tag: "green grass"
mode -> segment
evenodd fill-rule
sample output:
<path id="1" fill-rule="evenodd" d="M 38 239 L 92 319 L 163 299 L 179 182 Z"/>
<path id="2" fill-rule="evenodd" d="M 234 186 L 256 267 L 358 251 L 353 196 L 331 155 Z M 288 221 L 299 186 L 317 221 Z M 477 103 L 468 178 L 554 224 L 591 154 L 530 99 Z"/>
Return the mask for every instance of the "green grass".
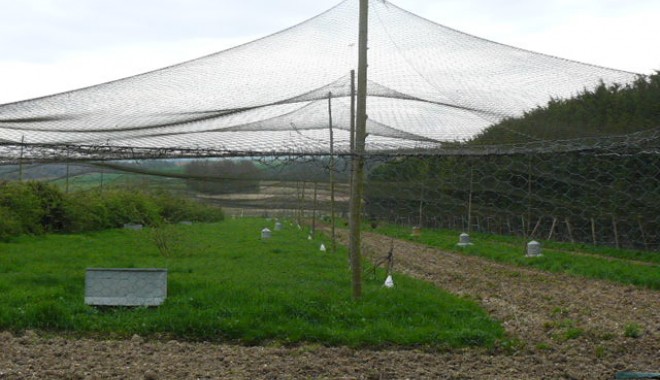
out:
<path id="1" fill-rule="evenodd" d="M 135 334 L 146 336 L 215 341 L 238 341 L 249 345 L 275 341 L 279 344 L 308 343 L 362 347 L 383 347 L 393 345 L 439 348 L 470 346 L 492 346 L 504 337 L 503 329 L 472 301 L 455 297 L 427 283 L 395 274 L 396 288 L 383 288 L 384 273 L 365 281 L 363 300 L 353 301 L 350 292 L 350 278 L 345 249 L 333 254 L 319 252 L 321 240 L 307 241 L 307 234 L 289 225 L 282 231 L 274 231 L 272 240 L 261 241 L 260 229 L 273 224 L 262 219 L 242 219 L 213 224 L 169 227 L 171 252 L 164 258 L 151 240 L 152 230 L 134 231 L 116 230 L 80 235 L 50 235 L 42 237 L 22 237 L 12 244 L 0 244 L 0 328 L 13 330 L 36 329 L 85 335 L 128 336 Z M 84 305 L 84 274 L 87 267 L 168 267 L 168 300 L 159 308 L 96 308 Z"/>
<path id="2" fill-rule="evenodd" d="M 519 238 L 486 234 L 472 233 L 470 238 L 475 245 L 463 248 L 457 247 L 458 235 L 457 231 L 424 229 L 419 237 L 412 237 L 410 228 L 385 225 L 377 228 L 375 232 L 439 248 L 446 251 L 482 257 L 498 262 L 520 266 L 531 267 L 555 273 L 563 273 L 649 288 L 656 290 L 660 289 L 660 255 L 656 252 L 645 252 L 621 250 L 599 247 L 587 247 L 583 245 L 549 242 L 543 242 L 543 257 L 525 258 L 526 243 Z M 365 227 L 365 231 L 370 231 L 370 227 Z"/>

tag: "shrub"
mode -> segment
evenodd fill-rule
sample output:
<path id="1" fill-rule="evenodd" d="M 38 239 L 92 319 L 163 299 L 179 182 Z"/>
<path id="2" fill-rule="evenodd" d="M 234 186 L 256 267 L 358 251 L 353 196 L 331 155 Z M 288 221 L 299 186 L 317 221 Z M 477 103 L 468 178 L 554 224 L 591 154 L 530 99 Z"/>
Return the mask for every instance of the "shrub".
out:
<path id="1" fill-rule="evenodd" d="M 54 185 L 43 182 L 31 181 L 26 184 L 27 189 L 37 198 L 41 212 L 41 217 L 40 224 L 45 232 L 63 231 L 66 223 L 65 219 L 66 215 L 66 204 L 64 194 Z"/>
<path id="2" fill-rule="evenodd" d="M 30 186 L 22 183 L 14 182 L 9 182 L 1 185 L 0 192 L 0 207 L 4 208 L 3 214 L 11 220 L 10 224 L 14 226 L 7 229 L 9 230 L 17 228 L 18 234 L 37 234 L 42 233 L 44 229 L 41 223 L 44 213 L 40 200 Z"/>
<path id="3" fill-rule="evenodd" d="M 215 222 L 223 220 L 224 216 L 222 210 L 192 200 L 175 197 L 167 193 L 151 194 L 133 189 L 123 189 L 107 190 L 102 193 L 97 190 L 86 191 L 64 194 L 56 186 L 41 182 L 9 182 L 0 184 L 0 240 L 5 241 L 22 234 L 40 234 L 50 232 L 62 232 L 75 233 L 121 227 L 127 223 L 137 223 L 149 226 L 159 225 L 164 221 L 176 223 L 185 220 L 203 222 Z"/>
<path id="4" fill-rule="evenodd" d="M 224 219 L 224 214 L 220 208 L 209 206 L 193 200 L 188 199 L 178 198 L 166 193 L 162 193 L 158 195 L 157 203 L 161 206 L 161 215 L 163 219 L 169 222 L 175 223 L 183 221 L 212 222 L 217 222 Z"/>
<path id="5" fill-rule="evenodd" d="M 140 191 L 120 190 L 114 190 L 103 193 L 103 199 L 108 210 L 110 227 L 120 227 L 127 223 L 136 223 L 146 225 L 152 225 L 160 223 L 161 219 L 160 212 L 160 208 L 154 198 Z"/>
<path id="6" fill-rule="evenodd" d="M 66 197 L 65 216 L 65 225 L 63 229 L 64 232 L 78 233 L 79 232 L 99 230 L 113 227 L 110 221 L 109 210 L 99 191 L 82 191 L 71 194 Z"/>

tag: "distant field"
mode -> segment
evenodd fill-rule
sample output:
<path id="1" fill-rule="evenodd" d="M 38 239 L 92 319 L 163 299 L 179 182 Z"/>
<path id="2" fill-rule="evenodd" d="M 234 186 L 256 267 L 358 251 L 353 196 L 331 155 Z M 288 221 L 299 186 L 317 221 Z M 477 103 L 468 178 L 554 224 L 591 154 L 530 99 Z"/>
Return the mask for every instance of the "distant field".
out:
<path id="1" fill-rule="evenodd" d="M 412 236 L 410 227 L 385 225 L 376 227 L 375 232 L 439 248 L 447 251 L 482 257 L 498 262 L 536 268 L 556 273 L 562 273 L 599 279 L 654 289 L 660 289 L 660 253 L 626 250 L 577 244 L 550 242 L 543 242 L 543 257 L 525 258 L 526 242 L 519 237 L 512 237 L 487 234 L 471 233 L 471 239 L 474 245 L 463 248 L 457 246 L 459 233 L 451 230 L 424 229 L 419 236 Z M 364 226 L 368 232 L 371 228 Z"/>
<path id="2" fill-rule="evenodd" d="M 163 230 L 115 230 L 83 235 L 50 235 L 43 237 L 22 237 L 13 243 L 0 245 L 0 329 L 20 330 L 35 329 L 84 335 L 121 337 L 136 334 L 145 336 L 217 341 L 235 341 L 251 344 L 270 342 L 285 344 L 304 342 L 362 347 L 382 347 L 394 345 L 437 348 L 472 346 L 492 346 L 504 338 L 503 328 L 472 301 L 458 298 L 424 282 L 397 275 L 395 289 L 383 288 L 384 272 L 365 279 L 363 300 L 352 301 L 346 253 L 342 248 L 335 254 L 319 252 L 320 240 L 307 240 L 307 234 L 287 224 L 284 231 L 273 231 L 273 239 L 265 241 L 260 240 L 260 230 L 274 223 L 263 219 L 237 219 L 220 223 L 188 226 L 170 226 Z M 84 304 L 84 274 L 87 267 L 160 267 L 169 269 L 168 299 L 160 308 L 94 308 Z M 154 236 L 166 236 L 170 249 L 165 257 L 153 241 Z"/>
<path id="3" fill-rule="evenodd" d="M 151 176 L 128 173 L 89 173 L 70 177 L 68 181 L 68 186 L 70 191 L 87 190 L 103 187 L 115 187 L 138 186 L 143 189 L 154 189 L 185 190 L 186 185 L 183 180 L 176 178 L 171 178 Z M 67 186 L 65 178 L 61 178 L 51 182 L 63 189 Z"/>

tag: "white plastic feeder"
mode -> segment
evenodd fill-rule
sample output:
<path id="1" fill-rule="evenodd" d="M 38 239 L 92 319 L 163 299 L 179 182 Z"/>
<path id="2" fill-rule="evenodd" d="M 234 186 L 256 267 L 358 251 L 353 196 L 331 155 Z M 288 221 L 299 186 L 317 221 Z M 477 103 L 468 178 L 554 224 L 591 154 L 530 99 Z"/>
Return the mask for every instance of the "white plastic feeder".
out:
<path id="1" fill-rule="evenodd" d="M 261 232 L 261 239 L 270 239 L 272 236 L 271 230 L 267 228 L 264 228 Z"/>
<path id="2" fill-rule="evenodd" d="M 540 243 L 536 241 L 532 241 L 527 244 L 527 253 L 526 257 L 538 257 L 542 256 L 542 254 L 541 243 Z"/>
<path id="3" fill-rule="evenodd" d="M 320 249 L 321 252 L 326 252 L 326 248 L 324 244 L 321 244 Z"/>
<path id="4" fill-rule="evenodd" d="M 394 287 L 394 283 L 393 279 L 391 275 L 388 275 L 384 283 L 384 286 L 388 288 L 392 288 Z"/>
<path id="5" fill-rule="evenodd" d="M 457 245 L 460 247 L 465 247 L 473 245 L 473 244 L 471 241 L 470 237 L 467 233 L 463 233 L 459 235 L 459 242 Z"/>

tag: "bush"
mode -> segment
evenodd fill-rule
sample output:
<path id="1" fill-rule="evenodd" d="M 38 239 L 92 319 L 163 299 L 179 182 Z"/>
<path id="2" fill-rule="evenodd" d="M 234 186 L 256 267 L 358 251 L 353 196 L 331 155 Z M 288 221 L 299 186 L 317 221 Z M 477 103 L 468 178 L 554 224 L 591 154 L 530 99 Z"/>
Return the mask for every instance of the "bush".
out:
<path id="1" fill-rule="evenodd" d="M 110 227 L 120 227 L 128 223 L 133 223 L 147 225 L 152 225 L 160 223 L 162 219 L 160 214 L 161 210 L 154 197 L 142 192 L 126 190 L 114 190 L 103 193 L 103 199 L 107 207 L 109 217 Z"/>
<path id="2" fill-rule="evenodd" d="M 224 216 L 221 209 L 208 206 L 192 200 L 175 197 L 167 193 L 151 194 L 133 189 L 113 190 L 102 192 L 95 190 L 64 194 L 56 186 L 41 182 L 10 182 L 0 184 L 0 240 L 5 241 L 22 234 L 39 234 L 51 232 L 60 232 L 75 233 L 121 227 L 128 223 L 136 223 L 148 226 L 158 225 L 165 221 L 174 223 L 182 221 L 215 222 L 223 220 Z"/>
<path id="3" fill-rule="evenodd" d="M 5 223 L 5 216 L 8 220 L 8 225 L 4 229 L 7 231 L 16 230 L 18 234 L 37 234 L 45 232 L 41 222 L 46 212 L 42 208 L 41 202 L 37 195 L 29 184 L 25 184 L 14 182 L 9 182 L 1 185 L 0 190 L 0 207 L 3 208 L 3 219 L 0 223 Z"/>
<path id="4" fill-rule="evenodd" d="M 65 226 L 63 230 L 65 232 L 77 233 L 87 231 L 101 230 L 113 227 L 110 220 L 110 212 L 99 191 L 88 191 L 86 192 L 80 192 L 69 195 L 66 199 L 65 216 Z"/>
<path id="5" fill-rule="evenodd" d="M 0 241 L 9 241 L 13 237 L 17 236 L 23 233 L 21 223 L 17 218 L 15 214 L 9 209 L 3 206 L 0 206 Z"/>
<path id="6" fill-rule="evenodd" d="M 45 232 L 50 232 L 63 231 L 65 227 L 66 204 L 64 194 L 54 185 L 42 182 L 32 181 L 27 183 L 28 190 L 37 198 L 41 212 L 41 217 L 40 224 Z"/>
<path id="7" fill-rule="evenodd" d="M 161 211 L 161 215 L 164 220 L 173 223 L 177 223 L 183 221 L 212 222 L 217 222 L 224 219 L 224 214 L 220 208 L 212 207 L 193 200 L 178 198 L 166 193 L 158 195 L 158 204 L 162 207 Z"/>

